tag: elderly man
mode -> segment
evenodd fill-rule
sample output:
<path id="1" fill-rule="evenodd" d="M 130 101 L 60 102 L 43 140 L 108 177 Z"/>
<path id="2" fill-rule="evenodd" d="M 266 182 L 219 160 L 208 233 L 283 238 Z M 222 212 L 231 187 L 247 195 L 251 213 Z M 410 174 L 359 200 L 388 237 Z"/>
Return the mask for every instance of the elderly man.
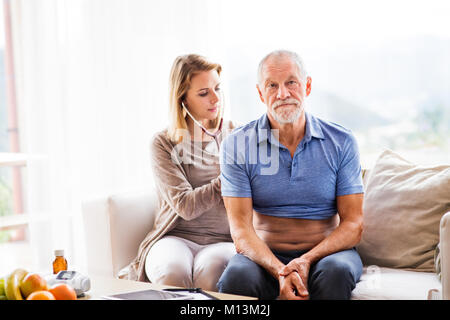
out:
<path id="1" fill-rule="evenodd" d="M 276 51 L 267 55 L 259 64 L 257 89 L 262 102 L 267 105 L 267 113 L 257 120 L 237 129 L 223 142 L 221 150 L 221 189 L 237 254 L 232 258 L 217 284 L 220 292 L 253 296 L 264 299 L 349 299 L 362 271 L 362 262 L 354 247 L 360 240 L 362 232 L 362 218 L 363 188 L 357 143 L 350 131 L 339 125 L 322 120 L 305 111 L 305 100 L 311 92 L 311 78 L 307 75 L 301 59 L 296 53 L 288 51 Z M 268 167 L 267 157 L 271 163 Z"/>

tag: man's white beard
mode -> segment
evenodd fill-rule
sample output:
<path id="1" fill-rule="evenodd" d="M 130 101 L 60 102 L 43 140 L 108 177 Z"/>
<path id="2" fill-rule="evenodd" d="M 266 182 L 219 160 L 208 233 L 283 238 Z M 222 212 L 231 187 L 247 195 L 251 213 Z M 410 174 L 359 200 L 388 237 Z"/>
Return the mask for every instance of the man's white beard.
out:
<path id="1" fill-rule="evenodd" d="M 294 123 L 300 116 L 304 108 L 302 103 L 296 99 L 291 98 L 289 99 L 276 101 L 269 109 L 272 116 L 277 122 L 281 124 L 285 124 Z M 278 113 L 274 110 L 281 104 L 295 104 L 296 106 L 294 111 L 287 113 L 284 112 Z"/>

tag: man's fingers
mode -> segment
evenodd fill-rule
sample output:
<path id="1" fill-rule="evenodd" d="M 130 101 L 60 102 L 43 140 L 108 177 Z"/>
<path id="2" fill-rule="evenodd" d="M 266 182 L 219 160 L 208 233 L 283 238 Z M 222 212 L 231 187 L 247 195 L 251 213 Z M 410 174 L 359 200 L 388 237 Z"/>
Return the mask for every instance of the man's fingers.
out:
<path id="1" fill-rule="evenodd" d="M 295 277 L 292 278 L 294 278 L 293 283 L 296 287 L 297 292 L 300 296 L 305 297 L 307 297 L 309 294 L 308 289 L 307 291 L 306 286 L 303 282 L 301 278 L 297 273 Z"/>
<path id="2" fill-rule="evenodd" d="M 284 288 L 280 293 L 280 294 L 279 298 L 282 300 L 301 300 L 304 299 L 300 296 L 296 295 L 295 291 L 294 293 L 294 288 Z"/>
<path id="3" fill-rule="evenodd" d="M 280 276 L 286 276 L 292 272 L 295 271 L 291 266 L 287 265 L 283 267 L 279 273 Z"/>
<path id="4" fill-rule="evenodd" d="M 279 299 L 295 300 L 304 300 L 309 299 L 309 294 L 306 287 L 303 283 L 301 278 L 297 272 L 292 272 L 289 276 L 285 277 L 284 276 L 280 277 L 280 294 Z"/>

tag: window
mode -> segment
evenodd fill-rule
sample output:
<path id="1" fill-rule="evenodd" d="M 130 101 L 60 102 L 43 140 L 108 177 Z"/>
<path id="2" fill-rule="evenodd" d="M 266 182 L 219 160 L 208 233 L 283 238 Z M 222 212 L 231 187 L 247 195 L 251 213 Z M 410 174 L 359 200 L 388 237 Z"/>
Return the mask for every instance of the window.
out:
<path id="1" fill-rule="evenodd" d="M 14 82 L 14 70 L 12 66 L 11 45 L 9 16 L 4 14 L 4 8 L 8 11 L 8 3 L 4 2 L 6 7 L 0 6 L 0 23 L 3 27 L 0 39 L 0 256 L 5 257 L 1 259 L 0 268 L 0 274 L 6 273 L 19 266 L 27 266 L 31 265 L 28 237 L 28 216 L 24 214 L 23 189 L 22 191 L 25 160 L 23 155 L 19 151 L 18 129 L 16 113 Z"/>
<path id="2" fill-rule="evenodd" d="M 372 3 L 357 1 L 331 1 L 309 2 L 280 0 L 276 4 L 263 0 L 256 3 L 228 1 L 224 5 L 223 15 L 226 51 L 228 55 L 228 65 L 224 68 L 230 80 L 230 97 L 231 117 L 245 122 L 256 118 L 267 109 L 259 100 L 255 89 L 257 64 L 264 55 L 275 49 L 289 49 L 297 52 L 304 58 L 307 71 L 312 78 L 312 92 L 307 101 L 306 110 L 324 119 L 338 123 L 352 130 L 358 141 L 362 157 L 363 166 L 370 167 L 383 148 L 392 149 L 411 161 L 424 164 L 450 163 L 450 94 L 450 23 L 447 17 L 450 7 L 446 1 L 431 1 L 426 4 L 422 1 L 379 1 Z"/>

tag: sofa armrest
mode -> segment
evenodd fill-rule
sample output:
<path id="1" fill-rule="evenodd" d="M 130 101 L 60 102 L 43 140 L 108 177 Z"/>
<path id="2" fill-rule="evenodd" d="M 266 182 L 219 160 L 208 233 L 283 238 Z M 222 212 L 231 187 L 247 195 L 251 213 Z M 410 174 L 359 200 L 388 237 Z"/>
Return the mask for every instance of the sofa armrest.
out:
<path id="1" fill-rule="evenodd" d="M 157 198 L 154 192 L 145 191 L 136 193 L 132 192 L 119 194 L 87 201 L 82 206 L 87 253 L 87 265 L 88 273 L 94 275 L 104 275 L 116 277 L 119 271 L 133 260 L 136 256 L 140 244 L 147 234 L 153 228 L 156 212 L 157 214 L 158 204 Z"/>
<path id="2" fill-rule="evenodd" d="M 108 197 L 102 197 L 100 198 L 91 199 L 82 203 L 82 215 L 86 248 L 87 268 L 88 275 L 99 275 L 113 277 L 112 251 L 111 246 L 110 218 L 108 204 Z"/>
<path id="3" fill-rule="evenodd" d="M 441 271 L 442 295 L 443 300 L 450 300 L 450 212 L 448 212 L 441 218 L 440 225 L 440 249 Z"/>

